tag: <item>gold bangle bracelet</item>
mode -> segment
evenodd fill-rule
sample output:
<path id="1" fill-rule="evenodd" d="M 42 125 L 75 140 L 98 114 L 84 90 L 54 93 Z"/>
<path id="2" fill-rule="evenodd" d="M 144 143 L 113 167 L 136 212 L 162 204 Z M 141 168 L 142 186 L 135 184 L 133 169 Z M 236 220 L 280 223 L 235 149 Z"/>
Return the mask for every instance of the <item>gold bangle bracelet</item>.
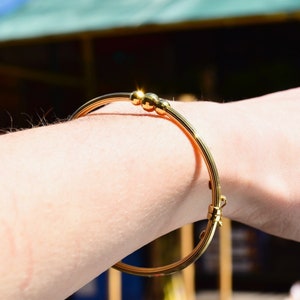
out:
<path id="1" fill-rule="evenodd" d="M 200 233 L 199 239 L 198 243 L 190 254 L 176 262 L 160 267 L 138 267 L 119 262 L 113 266 L 114 268 L 127 273 L 142 276 L 157 276 L 170 274 L 183 269 L 197 260 L 205 251 L 209 245 L 213 237 L 217 226 L 222 226 L 222 209 L 226 203 L 226 197 L 221 194 L 221 189 L 218 172 L 212 155 L 206 145 L 197 133 L 193 126 L 180 114 L 173 108 L 167 100 L 159 98 L 157 95 L 150 93 L 145 94 L 140 91 L 135 91 L 131 93 L 117 93 L 107 94 L 93 99 L 89 101 L 76 110 L 70 118 L 70 120 L 84 116 L 97 109 L 107 104 L 118 101 L 129 101 L 136 105 L 141 105 L 143 109 L 149 112 L 155 111 L 158 115 L 168 118 L 181 128 L 194 143 L 201 155 L 206 165 L 209 175 L 209 180 L 208 185 L 211 190 L 212 196 L 212 201 L 208 209 L 206 229 Z"/>

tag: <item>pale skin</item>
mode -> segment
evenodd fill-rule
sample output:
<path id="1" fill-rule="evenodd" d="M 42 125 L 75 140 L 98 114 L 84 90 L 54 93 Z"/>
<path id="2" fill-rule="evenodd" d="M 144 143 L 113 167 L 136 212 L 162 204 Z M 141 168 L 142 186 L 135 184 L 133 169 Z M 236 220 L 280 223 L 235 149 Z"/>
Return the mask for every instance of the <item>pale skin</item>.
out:
<path id="1" fill-rule="evenodd" d="M 206 218 L 210 195 L 207 185 L 208 180 L 204 165 L 196 165 L 194 150 L 186 137 L 171 121 L 144 112 L 128 103 L 115 103 L 91 116 L 69 122 L 8 134 L 1 136 L 0 161 L 1 178 L 0 185 L 0 236 L 1 240 L 0 261 L 0 299 L 64 299 L 128 254 L 156 238 L 187 223 Z M 223 194 L 227 196 L 228 202 L 223 212 L 225 216 L 282 237 L 300 241 L 299 217 L 300 213 L 300 134 L 299 125 L 300 103 L 300 88 L 228 104 L 218 104 L 210 102 L 182 103 L 170 103 L 192 123 L 211 150 L 219 170 Z"/>

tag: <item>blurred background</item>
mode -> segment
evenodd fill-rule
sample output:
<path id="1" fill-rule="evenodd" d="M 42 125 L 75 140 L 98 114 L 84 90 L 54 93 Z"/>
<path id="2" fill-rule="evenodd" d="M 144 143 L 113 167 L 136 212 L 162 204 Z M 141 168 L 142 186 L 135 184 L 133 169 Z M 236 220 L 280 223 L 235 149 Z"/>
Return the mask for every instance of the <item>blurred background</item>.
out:
<path id="1" fill-rule="evenodd" d="M 46 124 L 66 119 L 79 106 L 91 98 L 102 94 L 121 91 L 130 91 L 140 88 L 170 99 L 228 102 L 259 96 L 268 93 L 300 86 L 300 0 L 257 0 L 249 1 L 227 0 L 155 0 L 151 1 L 139 0 L 0 0 L 0 128 L 2 132 Z M 265 295 L 273 294 L 273 299 L 283 299 L 293 283 L 300 279 L 300 244 L 274 237 L 234 222 L 230 229 L 231 264 L 232 270 L 227 276 L 231 276 L 230 288 L 235 292 L 254 293 L 259 300 Z M 192 281 L 193 296 L 186 294 L 184 281 L 180 276 L 164 279 L 139 278 L 124 274 L 121 282 L 116 275 L 115 283 L 110 286 L 107 271 L 81 290 L 73 295 L 69 299 L 188 299 L 220 299 L 220 239 L 216 237 L 206 254 L 194 266 Z M 165 262 L 179 251 L 181 232 L 176 232 L 129 257 L 133 263 L 150 265 Z M 194 224 L 190 234 L 195 242 L 203 224 Z M 121 290 L 121 295 L 112 295 L 114 290 Z M 216 292 L 208 297 L 206 291 Z M 232 294 L 222 299 L 231 299 Z"/>

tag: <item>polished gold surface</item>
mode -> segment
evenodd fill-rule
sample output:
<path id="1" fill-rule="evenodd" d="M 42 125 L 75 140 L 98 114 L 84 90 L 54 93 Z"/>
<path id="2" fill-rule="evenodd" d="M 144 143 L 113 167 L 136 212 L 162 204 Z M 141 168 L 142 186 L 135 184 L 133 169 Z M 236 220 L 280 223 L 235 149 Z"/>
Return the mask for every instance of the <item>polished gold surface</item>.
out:
<path id="1" fill-rule="evenodd" d="M 145 94 L 140 91 L 135 91 L 131 93 L 116 93 L 104 95 L 93 99 L 89 101 L 76 110 L 70 118 L 70 120 L 84 116 L 98 108 L 110 103 L 120 101 L 130 101 L 135 105 L 141 105 L 144 110 L 148 112 L 156 112 L 157 114 L 170 119 L 182 130 L 185 132 L 196 147 L 204 161 L 208 171 L 210 179 L 208 185 L 212 194 L 212 201 L 208 208 L 207 223 L 205 230 L 201 232 L 199 241 L 191 253 L 178 261 L 161 267 L 147 268 L 149 267 L 139 267 L 126 264 L 122 262 L 117 263 L 114 268 L 127 273 L 143 276 L 156 276 L 170 274 L 183 269 L 197 260 L 205 251 L 209 245 L 213 237 L 217 226 L 222 226 L 222 209 L 226 203 L 226 197 L 221 194 L 221 189 L 218 172 L 212 155 L 204 142 L 197 133 L 193 126 L 178 112 L 172 108 L 170 104 L 167 100 L 159 98 L 156 94 L 150 93 Z"/>

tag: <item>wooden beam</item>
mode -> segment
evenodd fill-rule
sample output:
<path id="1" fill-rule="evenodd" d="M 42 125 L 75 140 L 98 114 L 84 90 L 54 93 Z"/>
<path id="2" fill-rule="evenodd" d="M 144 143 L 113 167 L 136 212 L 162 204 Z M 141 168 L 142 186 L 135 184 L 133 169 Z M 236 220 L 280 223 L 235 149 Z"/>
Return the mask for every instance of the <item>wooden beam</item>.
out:
<path id="1" fill-rule="evenodd" d="M 56 34 L 56 33 L 33 37 L 27 37 L 14 39 L 0 40 L 0 47 L 28 45 L 26 44 L 50 43 L 65 42 L 71 40 L 76 40 L 87 36 L 92 39 L 104 37 L 115 37 L 133 35 L 148 34 L 177 31 L 182 31 L 209 28 L 220 28 L 236 26 L 245 26 L 261 24 L 292 22 L 299 22 L 300 18 L 300 11 L 296 11 L 292 12 L 281 12 L 265 15 L 236 16 L 210 19 L 190 20 L 175 23 L 159 24 L 148 24 L 137 26 L 129 26 L 115 27 L 106 29 L 100 28 L 95 28 L 94 30 L 84 31 L 78 31 L 67 33 L 62 33 Z"/>
<path id="2" fill-rule="evenodd" d="M 44 82 L 53 85 L 71 86 L 72 87 L 84 86 L 84 81 L 80 78 L 68 75 L 58 74 L 53 73 L 45 71 L 35 70 L 30 69 L 16 66 L 0 64 L 0 74 L 7 76 L 16 77 L 36 81 Z"/>
<path id="3" fill-rule="evenodd" d="M 122 279 L 121 272 L 112 268 L 111 267 L 108 271 L 108 300 L 121 300 L 122 298 Z"/>
<path id="4" fill-rule="evenodd" d="M 96 93 L 96 81 L 95 62 L 92 38 L 87 36 L 81 39 L 82 41 L 82 53 L 83 59 L 84 77 L 86 96 L 88 99 L 96 96 L 95 91 Z"/>
<path id="5" fill-rule="evenodd" d="M 228 218 L 223 218 L 223 225 L 220 231 L 220 300 L 232 300 L 232 252 L 231 229 L 231 222 Z"/>
<path id="6" fill-rule="evenodd" d="M 193 234 L 193 224 L 188 224 L 181 228 L 180 231 L 181 256 L 184 257 L 191 253 L 193 249 L 194 245 Z M 186 295 L 186 299 L 193 300 L 195 300 L 195 265 L 193 264 L 185 268 L 182 272 L 183 280 L 185 288 Z"/>

